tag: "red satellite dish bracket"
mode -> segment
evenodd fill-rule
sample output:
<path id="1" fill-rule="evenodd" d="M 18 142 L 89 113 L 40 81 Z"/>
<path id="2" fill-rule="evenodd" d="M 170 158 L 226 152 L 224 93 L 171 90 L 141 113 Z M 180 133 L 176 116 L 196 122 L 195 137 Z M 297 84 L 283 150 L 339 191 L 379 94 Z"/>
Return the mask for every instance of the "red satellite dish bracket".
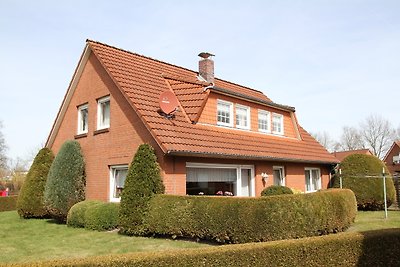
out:
<path id="1" fill-rule="evenodd" d="M 177 111 L 179 104 L 178 100 L 174 93 L 168 90 L 160 94 L 159 103 L 160 108 L 163 114 L 164 113 L 165 114 L 167 118 L 171 118 L 175 115 L 173 114 L 176 110 Z"/>

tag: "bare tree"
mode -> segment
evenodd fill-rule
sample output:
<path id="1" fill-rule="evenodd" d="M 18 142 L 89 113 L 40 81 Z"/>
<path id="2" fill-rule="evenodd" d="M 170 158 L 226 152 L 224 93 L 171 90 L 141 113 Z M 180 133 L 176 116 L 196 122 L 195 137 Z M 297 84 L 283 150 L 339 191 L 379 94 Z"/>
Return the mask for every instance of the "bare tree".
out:
<path id="1" fill-rule="evenodd" d="M 328 132 L 324 131 L 323 132 L 319 132 L 311 133 L 312 136 L 323 146 L 330 152 L 336 151 L 334 150 L 335 142 L 329 134 Z"/>
<path id="2" fill-rule="evenodd" d="M 364 149 L 365 147 L 360 131 L 356 128 L 354 127 L 344 126 L 342 130 L 343 131 L 339 142 L 335 144 L 335 149 L 338 150 L 351 150 Z"/>
<path id="3" fill-rule="evenodd" d="M 0 171 L 2 170 L 6 170 L 7 168 L 7 163 L 8 159 L 6 155 L 7 147 L 2 131 L 1 131 L 3 127 L 1 120 L 0 123 Z"/>
<path id="4" fill-rule="evenodd" d="M 360 131 L 363 139 L 367 147 L 370 148 L 374 155 L 380 158 L 384 156 L 392 144 L 394 139 L 396 138 L 395 130 L 391 125 L 389 121 L 378 115 L 371 115 L 365 119 L 365 121 L 360 124 Z"/>

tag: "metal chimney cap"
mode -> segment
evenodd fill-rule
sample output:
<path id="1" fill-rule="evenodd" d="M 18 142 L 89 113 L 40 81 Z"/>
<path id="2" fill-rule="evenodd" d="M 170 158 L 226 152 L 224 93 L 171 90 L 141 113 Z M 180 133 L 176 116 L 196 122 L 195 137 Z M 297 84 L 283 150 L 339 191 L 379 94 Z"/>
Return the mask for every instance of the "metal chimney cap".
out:
<path id="1" fill-rule="evenodd" d="M 210 57 L 214 56 L 216 55 L 206 52 L 202 52 L 198 54 L 198 56 L 203 58 L 206 59 Z"/>

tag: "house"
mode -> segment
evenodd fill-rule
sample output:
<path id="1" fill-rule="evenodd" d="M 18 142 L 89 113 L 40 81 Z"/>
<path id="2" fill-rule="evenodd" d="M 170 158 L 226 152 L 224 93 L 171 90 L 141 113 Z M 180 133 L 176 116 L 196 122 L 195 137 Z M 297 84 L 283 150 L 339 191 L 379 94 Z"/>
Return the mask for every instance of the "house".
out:
<path id="1" fill-rule="evenodd" d="M 328 186 L 330 169 L 339 161 L 328 152 L 299 125 L 293 107 L 275 103 L 259 91 L 214 77 L 214 62 L 210 53 L 200 53 L 199 72 L 180 67 L 94 41 L 88 40 L 57 115 L 46 144 L 56 154 L 65 140 L 76 139 L 81 145 L 86 162 L 87 184 L 87 199 L 97 199 L 107 201 L 119 201 L 128 167 L 139 145 L 146 142 L 152 145 L 156 152 L 167 194 L 215 194 L 219 191 L 232 193 L 236 196 L 258 196 L 265 187 L 274 184 L 286 185 L 309 193 Z"/>
<path id="2" fill-rule="evenodd" d="M 337 158 L 340 162 L 344 160 L 343 159 L 350 155 L 355 154 L 373 155 L 369 149 L 360 149 L 358 150 L 352 150 L 342 151 L 336 152 L 336 151 L 331 153 L 333 156 Z"/>
<path id="3" fill-rule="evenodd" d="M 384 161 L 391 174 L 394 176 L 400 176 L 400 140 L 395 140 L 397 141 L 394 141 L 391 147 L 386 154 L 383 161 Z"/>

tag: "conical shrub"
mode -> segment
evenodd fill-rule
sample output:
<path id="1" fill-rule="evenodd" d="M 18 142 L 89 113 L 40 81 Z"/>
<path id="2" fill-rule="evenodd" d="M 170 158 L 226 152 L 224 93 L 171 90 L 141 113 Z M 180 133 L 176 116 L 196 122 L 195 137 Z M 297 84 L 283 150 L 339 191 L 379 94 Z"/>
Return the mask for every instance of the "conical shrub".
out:
<path id="1" fill-rule="evenodd" d="M 164 193 L 164 186 L 160 174 L 160 170 L 154 150 L 149 144 L 142 144 L 139 147 L 129 168 L 121 198 L 119 218 L 120 233 L 130 235 L 146 235 L 147 233 L 145 228 L 143 225 L 143 220 L 148 210 L 148 205 L 149 201 L 154 194 L 160 194 Z"/>
<path id="2" fill-rule="evenodd" d="M 66 220 L 69 209 L 75 204 L 85 199 L 85 167 L 84 160 L 79 143 L 76 141 L 66 141 L 61 147 L 50 168 L 45 189 L 45 193 L 44 196 L 46 208 L 50 215 L 56 220 L 60 222 L 65 222 Z"/>
<path id="3" fill-rule="evenodd" d="M 24 182 L 18 196 L 17 205 L 17 211 L 21 218 L 42 218 L 48 216 L 44 203 L 44 192 L 48 174 L 51 165 L 54 159 L 53 152 L 48 148 L 42 148 L 37 154 L 27 174 Z"/>

